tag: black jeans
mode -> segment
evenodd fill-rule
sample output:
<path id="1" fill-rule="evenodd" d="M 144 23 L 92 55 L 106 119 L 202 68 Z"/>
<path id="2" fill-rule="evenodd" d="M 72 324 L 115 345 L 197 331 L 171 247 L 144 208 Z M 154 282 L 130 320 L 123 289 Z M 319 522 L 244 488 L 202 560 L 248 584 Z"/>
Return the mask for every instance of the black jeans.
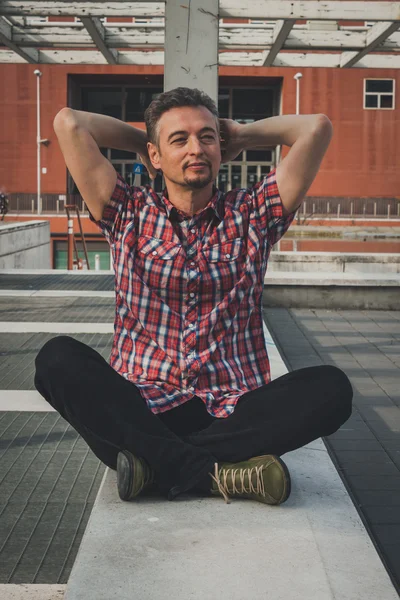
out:
<path id="1" fill-rule="evenodd" d="M 159 490 L 171 499 L 179 493 L 195 487 L 212 472 L 215 462 L 235 462 L 265 454 L 283 455 L 320 437 L 334 433 L 351 415 L 353 390 L 348 378 L 340 369 L 332 366 L 311 367 L 290 372 L 266 385 L 241 396 L 233 413 L 225 419 L 214 418 L 207 411 L 203 402 L 197 396 L 178 407 L 157 415 L 151 412 L 137 387 L 117 373 L 94 349 L 68 336 L 59 336 L 47 341 L 36 357 L 35 387 L 48 403 L 67 420 L 85 440 L 97 457 L 109 467 L 115 470 L 118 452 L 125 449 L 145 459 L 154 470 Z"/>

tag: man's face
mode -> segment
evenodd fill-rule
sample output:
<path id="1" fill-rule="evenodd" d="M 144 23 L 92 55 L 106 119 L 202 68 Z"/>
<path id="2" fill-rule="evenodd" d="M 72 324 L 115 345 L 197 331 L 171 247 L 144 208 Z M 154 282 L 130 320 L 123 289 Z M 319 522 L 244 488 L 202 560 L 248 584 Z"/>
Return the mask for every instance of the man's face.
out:
<path id="1" fill-rule="evenodd" d="M 170 181 L 176 184 L 193 189 L 200 189 L 204 188 L 216 179 L 220 167 L 221 159 L 220 142 L 216 118 L 207 108 L 201 106 L 197 107 L 180 107 L 171 109 L 162 115 L 158 123 L 159 141 L 159 149 L 153 144 L 149 143 L 149 154 L 154 168 L 162 170 L 166 182 Z"/>

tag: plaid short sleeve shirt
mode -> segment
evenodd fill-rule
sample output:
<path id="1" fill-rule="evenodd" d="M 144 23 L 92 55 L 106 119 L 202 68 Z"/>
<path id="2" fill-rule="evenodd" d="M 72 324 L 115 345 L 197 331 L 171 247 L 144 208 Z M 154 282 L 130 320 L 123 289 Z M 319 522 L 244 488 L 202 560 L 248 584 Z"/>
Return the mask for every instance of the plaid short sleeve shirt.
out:
<path id="1" fill-rule="evenodd" d="M 262 300 L 265 273 L 271 248 L 287 230 L 294 218 L 294 213 L 285 217 L 274 170 L 251 189 L 238 189 L 223 193 L 215 188 L 213 197 L 205 208 L 193 216 L 185 215 L 170 202 L 166 191 L 159 196 L 149 187 L 131 187 L 118 175 L 115 190 L 99 221 L 89 216 L 100 228 L 111 247 L 115 276 L 116 305 L 113 346 L 109 363 L 119 374 L 136 385 L 153 413 L 160 413 L 181 405 L 195 395 L 201 398 L 212 416 L 222 418 L 231 415 L 240 396 L 270 382 L 270 369 L 263 329 Z"/>

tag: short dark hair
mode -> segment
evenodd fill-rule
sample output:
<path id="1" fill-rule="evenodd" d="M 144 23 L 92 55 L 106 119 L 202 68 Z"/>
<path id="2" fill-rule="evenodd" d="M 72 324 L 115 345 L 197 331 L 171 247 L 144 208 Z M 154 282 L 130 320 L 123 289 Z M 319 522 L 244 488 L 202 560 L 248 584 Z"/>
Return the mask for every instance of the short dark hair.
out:
<path id="1" fill-rule="evenodd" d="M 154 144 L 159 148 L 159 134 L 157 125 L 162 115 L 172 108 L 190 106 L 203 106 L 209 110 L 215 117 L 217 122 L 217 129 L 219 132 L 219 114 L 217 106 L 210 96 L 198 89 L 194 88 L 179 87 L 167 92 L 162 93 L 154 99 L 146 110 L 144 114 L 147 132 L 148 141 Z"/>

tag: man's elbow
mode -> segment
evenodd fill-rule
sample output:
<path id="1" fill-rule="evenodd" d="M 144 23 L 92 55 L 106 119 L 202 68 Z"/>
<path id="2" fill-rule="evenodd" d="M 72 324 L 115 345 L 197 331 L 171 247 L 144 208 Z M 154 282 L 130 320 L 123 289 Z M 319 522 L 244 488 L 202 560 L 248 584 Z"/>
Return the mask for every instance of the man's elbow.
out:
<path id="1" fill-rule="evenodd" d="M 53 121 L 53 127 L 56 134 L 68 127 L 71 128 L 77 125 L 77 122 L 75 118 L 73 109 L 68 107 L 64 107 L 57 113 Z"/>
<path id="2" fill-rule="evenodd" d="M 332 136 L 333 132 L 333 126 L 331 121 L 326 115 L 321 113 L 315 115 L 315 126 L 314 132 L 320 135 L 324 136 L 330 140 Z"/>

